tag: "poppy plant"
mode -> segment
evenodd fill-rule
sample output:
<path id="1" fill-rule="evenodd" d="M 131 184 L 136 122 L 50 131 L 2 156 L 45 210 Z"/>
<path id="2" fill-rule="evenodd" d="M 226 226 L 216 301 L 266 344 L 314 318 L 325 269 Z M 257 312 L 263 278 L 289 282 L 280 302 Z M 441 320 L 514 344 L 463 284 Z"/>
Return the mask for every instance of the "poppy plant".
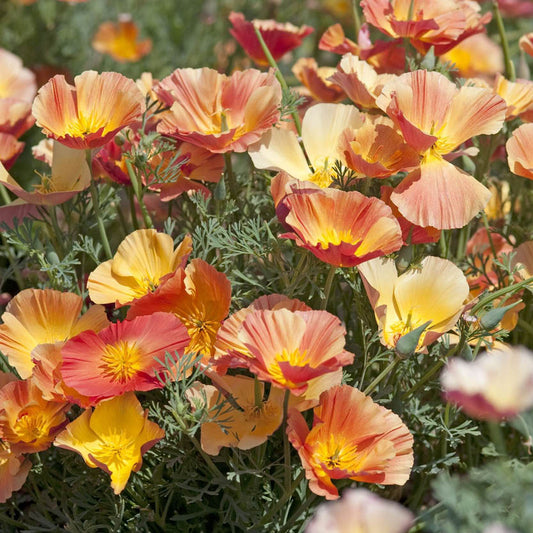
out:
<path id="1" fill-rule="evenodd" d="M 55 139 L 69 147 L 80 149 L 91 149 L 103 146 L 120 130 L 140 119 L 145 109 L 145 99 L 135 82 L 118 73 L 112 72 L 104 72 L 100 74 L 95 71 L 86 71 L 74 78 L 74 86 L 67 83 L 63 75 L 57 75 L 50 79 L 39 91 L 34 101 L 32 111 L 37 123 L 46 135 Z"/>
<path id="2" fill-rule="evenodd" d="M 375 403 L 360 391 L 348 385 L 341 385 L 322 393 L 319 406 L 315 407 L 311 431 L 300 412 L 294 409 L 290 410 L 287 422 L 287 434 L 290 441 L 297 451 L 304 467 L 311 491 L 329 500 L 339 498 L 338 490 L 331 480 L 336 479 L 349 479 L 370 483 L 404 485 L 409 478 L 413 462 L 413 437 L 399 417 L 391 411 Z"/>

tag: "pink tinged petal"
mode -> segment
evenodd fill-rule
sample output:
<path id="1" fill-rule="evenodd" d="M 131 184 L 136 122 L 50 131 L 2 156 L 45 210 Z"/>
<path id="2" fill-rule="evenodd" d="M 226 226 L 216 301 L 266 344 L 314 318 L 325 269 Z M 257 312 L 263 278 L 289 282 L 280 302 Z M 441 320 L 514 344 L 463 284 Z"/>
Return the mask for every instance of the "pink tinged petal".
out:
<path id="1" fill-rule="evenodd" d="M 485 207 L 491 198 L 491 192 L 473 177 L 451 164 L 441 159 L 433 159 L 421 165 L 419 169 L 412 172 L 398 185 L 391 195 L 391 200 L 398 208 L 401 214 L 409 221 L 423 227 L 431 226 L 438 229 L 462 228 Z"/>
<path id="2" fill-rule="evenodd" d="M 525 279 L 533 276 L 533 241 L 526 241 L 516 248 L 516 252 L 512 264 L 514 266 L 518 265 L 519 269 L 519 274 Z"/>
<path id="3" fill-rule="evenodd" d="M 515 174 L 529 179 L 533 179 L 533 124 L 523 124 L 513 132 L 511 138 L 507 141 L 506 146 L 508 157 L 508 162 L 510 170 Z"/>

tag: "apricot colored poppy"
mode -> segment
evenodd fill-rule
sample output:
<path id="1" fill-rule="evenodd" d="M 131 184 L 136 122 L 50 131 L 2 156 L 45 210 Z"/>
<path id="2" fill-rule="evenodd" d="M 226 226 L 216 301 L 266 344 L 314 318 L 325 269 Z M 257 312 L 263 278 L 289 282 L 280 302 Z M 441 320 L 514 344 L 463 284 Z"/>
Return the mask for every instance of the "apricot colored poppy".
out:
<path id="1" fill-rule="evenodd" d="M 259 310 L 249 314 L 243 321 L 239 335 L 241 343 L 247 348 L 249 355 L 241 355 L 242 362 L 260 379 L 271 382 L 277 387 L 287 389 L 296 395 L 302 395 L 307 390 L 310 380 L 326 374 L 334 372 L 353 361 L 354 354 L 344 350 L 346 331 L 338 318 L 324 311 L 292 311 L 282 308 L 273 310 Z"/>
<path id="2" fill-rule="evenodd" d="M 101 402 L 93 409 L 89 408 L 65 428 L 56 438 L 54 445 L 79 453 L 89 467 L 101 469 L 110 475 L 112 488 L 115 494 L 119 494 L 125 487 L 132 472 L 138 472 L 142 465 L 142 456 L 160 440 L 165 436 L 165 431 L 155 423 L 147 420 L 148 410 L 144 410 L 134 394 L 132 392 Z"/>
<path id="3" fill-rule="evenodd" d="M 255 69 L 235 72 L 229 77 L 208 68 L 195 69 L 187 68 L 176 70 L 157 84 L 153 89 L 159 100 L 170 109 L 162 114 L 157 128 L 160 133 L 204 148 L 212 152 L 221 153 L 232 151 L 243 152 L 268 129 L 279 120 L 280 114 L 278 109 L 281 103 L 281 88 L 273 72 L 263 73 Z"/>
<path id="4" fill-rule="evenodd" d="M 496 133 L 502 127 L 506 110 L 505 101 L 488 89 L 478 87 L 464 86 L 459 89 L 440 73 L 419 70 L 399 76 L 395 81 L 385 85 L 376 102 L 393 120 L 402 133 L 405 139 L 421 156 L 420 167 L 409 173 L 391 194 L 391 200 L 407 220 L 423 227 L 431 226 L 438 229 L 459 228 L 468 223 L 490 200 L 490 191 L 473 177 L 453 165 L 448 160 L 454 157 L 453 152 L 464 142 L 477 135 Z"/>
<path id="5" fill-rule="evenodd" d="M 31 114 L 31 103 L 18 98 L 10 97 L 12 98 L 0 98 L 0 132 L 10 134 L 17 138 L 33 126 L 35 120 Z"/>
<path id="6" fill-rule="evenodd" d="M 80 149 L 90 149 L 103 146 L 121 129 L 139 120 L 145 109 L 145 99 L 135 82 L 116 72 L 105 72 L 100 74 L 95 71 L 86 71 L 74 78 L 74 86 L 67 83 L 63 75 L 57 75 L 52 78 L 40 89 L 34 101 L 32 111 L 37 123 L 46 135 L 55 139 L 69 147 Z"/>
<path id="7" fill-rule="evenodd" d="M 358 269 L 375 314 L 379 329 L 382 344 L 394 348 L 401 337 L 426 323 L 430 322 L 420 337 L 416 351 L 421 351 L 454 326 L 464 308 L 469 292 L 469 288 L 466 278 L 460 269 L 448 260 L 435 257 L 425 257 L 418 267 L 414 267 L 399 276 L 393 259 L 378 258 L 359 265 Z"/>
<path id="8" fill-rule="evenodd" d="M 413 437 L 399 417 L 391 411 L 375 403 L 360 391 L 348 385 L 333 387 L 321 395 L 319 406 L 314 408 L 314 418 L 311 430 L 298 410 L 290 410 L 287 422 L 287 432 L 289 440 L 298 452 L 306 473 L 311 491 L 329 500 L 339 498 L 338 490 L 331 480 L 336 479 L 349 479 L 370 483 L 404 485 L 409 478 L 413 462 Z"/>
<path id="9" fill-rule="evenodd" d="M 12 493 L 18 491 L 24 484 L 32 465 L 31 461 L 20 454 L 17 454 L 12 451 L 9 443 L 0 441 L 0 503 L 5 503 L 11 497 Z"/>
<path id="10" fill-rule="evenodd" d="M 9 382 L 0 389 L 0 440 L 9 443 L 11 450 L 15 453 L 32 453 L 46 450 L 52 443 L 57 434 L 67 422 L 66 412 L 71 405 L 65 402 L 48 401 L 43 398 L 42 393 L 32 380 L 28 379 Z"/>
<path id="11" fill-rule="evenodd" d="M 403 244 L 402 233 L 399 223 L 388 206 L 379 199 L 367 197 L 356 191 L 348 192 L 336 189 L 324 189 L 320 190 L 297 191 L 285 197 L 278 206 L 277 211 L 283 214 L 283 223 L 291 228 L 291 232 L 282 234 L 280 237 L 294 239 L 297 245 L 308 249 L 321 260 L 333 265 L 345 267 L 354 266 L 373 258 L 389 254 L 400 249 Z"/>
<path id="12" fill-rule="evenodd" d="M 297 27 L 290 23 L 280 23 L 274 20 L 264 20 L 254 19 L 251 21 L 247 21 L 242 13 L 232 11 L 228 18 L 233 27 L 229 30 L 231 34 L 243 48 L 247 55 L 257 64 L 261 66 L 268 66 L 269 62 L 264 53 L 260 43 L 254 31 L 254 26 L 258 29 L 268 49 L 275 61 L 281 58 L 287 53 L 301 45 L 302 39 L 314 31 L 312 27 L 305 25 Z"/>
<path id="13" fill-rule="evenodd" d="M 85 331 L 67 341 L 61 350 L 62 358 L 61 374 L 65 384 L 84 396 L 88 396 L 93 404 L 103 399 L 122 394 L 129 391 L 143 391 L 163 387 L 165 377 L 168 373 L 164 365 L 166 353 L 183 355 L 190 338 L 185 327 L 176 317 L 169 313 L 156 312 L 154 314 L 112 324 L 98 333 L 91 331 Z"/>
<path id="14" fill-rule="evenodd" d="M 14 54 L 4 49 L 0 48 L 0 71 L 3 73 L 0 81 L 0 98 L 16 98 L 31 103 L 36 94 L 37 88 L 34 74 L 28 69 L 23 67 L 22 60 Z"/>
<path id="15" fill-rule="evenodd" d="M 120 14 L 117 23 L 111 22 L 105 22 L 100 25 L 92 41 L 92 45 L 95 50 L 101 53 L 110 55 L 114 59 L 119 62 L 136 62 L 150 52 L 152 47 L 152 43 L 150 39 L 140 40 L 138 38 L 139 30 L 129 14 Z"/>
<path id="16" fill-rule="evenodd" d="M 314 58 L 300 58 L 295 63 L 292 68 L 293 73 L 305 89 L 301 92 L 309 94 L 315 101 L 326 103 L 333 103 L 338 102 L 344 99 L 346 95 L 341 87 L 329 79 L 336 72 L 333 67 L 324 66 L 320 67 Z"/>
<path id="17" fill-rule="evenodd" d="M 506 144 L 508 159 L 508 164 L 511 172 L 518 175 L 529 179 L 533 179 L 533 124 L 524 124 L 513 131 L 512 135 L 509 139 Z"/>
<path id="18" fill-rule="evenodd" d="M 87 312 L 80 317 L 83 302 L 81 297 L 73 293 L 61 292 L 49 289 L 42 290 L 36 289 L 25 289 L 16 295 L 8 304 L 1 318 L 3 323 L 0 327 L 0 348 L 7 357 L 10 363 L 23 379 L 31 376 L 33 365 L 31 354 L 36 345 L 54 343 L 64 341 L 86 330 L 99 331 L 109 325 L 103 306 L 91 306 Z"/>

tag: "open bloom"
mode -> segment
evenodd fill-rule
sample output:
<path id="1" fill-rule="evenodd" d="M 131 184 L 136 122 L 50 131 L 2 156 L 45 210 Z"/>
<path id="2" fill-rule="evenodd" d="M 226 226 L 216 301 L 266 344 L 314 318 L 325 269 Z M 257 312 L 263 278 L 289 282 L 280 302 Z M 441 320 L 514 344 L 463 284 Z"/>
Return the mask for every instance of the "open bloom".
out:
<path id="1" fill-rule="evenodd" d="M 143 391 L 163 387 L 165 375 L 167 371 L 164 365 L 166 353 L 182 355 L 189 341 L 189 336 L 183 324 L 172 314 L 158 312 L 151 315 L 113 324 L 98 333 L 86 331 L 67 341 L 61 351 L 63 359 L 61 371 L 64 382 L 79 393 L 90 398 L 92 403 L 130 391 Z"/>
<path id="2" fill-rule="evenodd" d="M 111 22 L 105 22 L 100 25 L 92 41 L 92 45 L 95 50 L 101 53 L 108 54 L 114 59 L 119 62 L 133 62 L 137 61 L 149 53 L 152 47 L 152 43 L 150 39 L 139 41 L 138 36 L 139 31 L 130 14 L 120 14 L 118 20 L 118 24 Z"/>
<path id="3" fill-rule="evenodd" d="M 290 410 L 287 422 L 287 433 L 290 441 L 298 452 L 304 466 L 311 491 L 328 499 L 336 499 L 340 496 L 331 479 L 343 479 L 347 478 L 362 482 L 403 485 L 408 480 L 413 463 L 413 438 L 409 431 L 398 416 L 391 411 L 375 403 L 360 391 L 347 385 L 332 388 L 321 395 L 319 406 L 314 409 L 314 419 L 311 431 L 301 413 L 295 410 Z"/>
<path id="4" fill-rule="evenodd" d="M 63 75 L 56 75 L 41 88 L 33 104 L 33 115 L 45 134 L 72 148 L 90 149 L 102 146 L 112 138 L 118 131 L 139 119 L 144 111 L 145 101 L 141 92 L 133 81 L 118 73 L 112 72 L 98 73 L 94 71 L 86 71 L 74 78 L 74 86 L 67 83 Z"/>
<path id="5" fill-rule="evenodd" d="M 387 500 L 363 488 L 346 489 L 339 500 L 319 505 L 315 514 L 307 526 L 306 533 L 405 533 L 414 525 L 414 516 L 410 511 L 396 502 Z"/>
<path id="6" fill-rule="evenodd" d="M 529 179 L 533 179 L 533 124 L 524 124 L 513 131 L 512 135 L 506 143 L 506 147 L 508 156 L 508 164 L 511 172 L 518 175 Z"/>
<path id="7" fill-rule="evenodd" d="M 467 361 L 457 358 L 451 360 L 441 376 L 443 391 L 446 400 L 459 406 L 470 416 L 477 419 L 488 420 L 499 420 L 512 417 L 533 406 L 533 352 L 523 347 L 515 347 L 487 352 L 478 357 L 473 361 Z"/>
<path id="8" fill-rule="evenodd" d="M 268 49 L 272 56 L 276 61 L 288 52 L 299 46 L 304 38 L 315 30 L 311 27 L 305 25 L 297 27 L 289 23 L 279 23 L 273 20 L 262 20 L 254 19 L 251 21 L 247 21 L 242 13 L 232 11 L 228 18 L 233 27 L 229 30 L 231 34 L 243 48 L 247 55 L 253 59 L 255 63 L 261 66 L 268 66 L 269 62 L 264 53 L 254 30 L 254 26 L 258 29 Z"/>
<path id="9" fill-rule="evenodd" d="M 11 497 L 12 493 L 20 489 L 23 485 L 31 468 L 32 463 L 22 455 L 14 453 L 11 449 L 9 443 L 0 441 L 0 503 L 5 503 Z"/>
<path id="10" fill-rule="evenodd" d="M 86 330 L 100 331 L 109 324 L 103 306 L 91 306 L 86 313 L 80 317 L 83 302 L 81 297 L 72 293 L 51 290 L 25 289 L 16 295 L 8 304 L 4 313 L 1 318 L 3 323 L 0 327 L 0 348 L 7 357 L 11 365 L 16 368 L 22 379 L 31 376 L 33 365 L 31 353 L 37 345 L 54 343 L 64 341 Z"/>
<path id="11" fill-rule="evenodd" d="M 153 292 L 182 266 L 184 266 L 192 250 L 192 240 L 188 235 L 174 250 L 174 243 L 171 236 L 152 229 L 144 229 L 132 232 L 121 242 L 113 259 L 107 261 L 101 264 L 90 274 L 87 285 L 90 297 L 94 302 L 103 304 L 114 303 L 118 306 L 126 305 Z"/>
<path id="12" fill-rule="evenodd" d="M 133 302 L 127 315 L 128 319 L 161 311 L 175 314 L 185 326 L 190 336 L 190 342 L 187 347 L 187 353 L 198 352 L 204 354 L 206 363 L 214 353 L 214 344 L 217 332 L 222 322 L 228 313 L 231 301 L 231 285 L 225 274 L 218 271 L 206 262 L 200 259 L 194 259 L 185 269 L 181 269 L 165 283 L 143 298 Z"/>
<path id="13" fill-rule="evenodd" d="M 28 69 L 23 67 L 23 63 L 19 57 L 4 49 L 0 49 L 0 71 L 2 75 L 0 82 L 0 98 L 15 98 L 23 100 L 27 102 L 31 102 L 36 94 L 37 88 L 34 73 Z"/>
<path id="14" fill-rule="evenodd" d="M 369 198 L 356 191 L 349 192 L 329 188 L 313 190 L 298 190 L 286 196 L 278 205 L 278 216 L 282 213 L 284 222 L 292 231 L 281 235 L 281 237 L 294 239 L 297 245 L 308 249 L 321 260 L 333 265 L 347 267 L 356 265 L 373 258 L 389 254 L 400 249 L 403 244 L 401 228 L 397 220 L 393 215 L 389 206 L 377 198 Z"/>
<path id="15" fill-rule="evenodd" d="M 491 14 L 479 15 L 480 7 L 476 2 L 468 0 L 433 0 L 429 2 L 422 0 L 363 0 L 361 4 L 365 18 L 370 23 L 384 33 L 395 38 L 404 37 L 409 39 L 413 46 L 422 53 L 427 52 L 432 45 L 436 55 L 440 55 L 451 49 L 467 37 L 484 31 L 484 27 L 491 19 Z"/>
<path id="16" fill-rule="evenodd" d="M 420 166 L 406 176 L 391 194 L 391 199 L 405 218 L 418 225 L 446 229 L 462 227 L 484 208 L 490 198 L 490 191 L 473 177 L 456 167 L 447 160 L 453 157 L 452 153 L 464 142 L 476 135 L 496 133 L 502 127 L 506 110 L 505 101 L 488 89 L 469 86 L 458 88 L 440 73 L 418 70 L 400 76 L 394 81 L 385 85 L 376 102 L 393 120 L 402 133 L 405 139 L 421 156 Z"/>
<path id="17" fill-rule="evenodd" d="M 157 130 L 161 133 L 205 148 L 212 152 L 223 153 L 231 151 L 243 152 L 280 118 L 279 109 L 281 101 L 281 88 L 273 72 L 263 73 L 255 69 L 235 72 L 229 77 L 208 68 L 194 69 L 177 69 L 154 87 L 154 91 L 161 102 L 171 109 L 163 114 Z"/>
<path id="18" fill-rule="evenodd" d="M 123 490 L 132 472 L 136 472 L 142 467 L 142 455 L 164 437 L 165 433 L 158 425 L 147 419 L 148 411 L 143 409 L 133 393 L 128 393 L 121 396 L 100 402 L 94 409 L 89 408 L 65 428 L 56 438 L 54 445 L 79 453 L 89 467 L 101 469 L 111 475 L 111 486 L 117 495 Z"/>
<path id="19" fill-rule="evenodd" d="M 294 394 L 299 395 L 304 394 L 309 385 L 309 381 L 322 375 L 334 372 L 353 361 L 354 354 L 344 350 L 346 331 L 338 318 L 324 311 L 293 311 L 282 309 L 255 311 L 247 316 L 242 324 L 239 336 L 251 356 L 242 355 L 242 362 L 261 379 L 273 383 L 276 387 L 288 389 Z"/>
<path id="20" fill-rule="evenodd" d="M 334 175 L 334 168 L 336 161 L 344 162 L 344 156 L 339 146 L 341 135 L 346 128 L 359 128 L 363 123 L 363 115 L 353 106 L 338 104 L 318 104 L 309 109 L 302 120 L 302 141 L 312 167 L 310 168 L 295 133 L 287 129 L 273 128 L 264 135 L 259 142 L 249 148 L 248 152 L 256 168 L 284 171 L 294 178 L 305 181 L 311 181 L 321 187 L 327 187 L 332 183 Z"/>
<path id="21" fill-rule="evenodd" d="M 378 258 L 362 264 L 358 268 L 371 304 L 374 310 L 379 329 L 382 344 L 394 348 L 401 337 L 428 322 L 431 322 L 420 336 L 417 351 L 421 350 L 455 325 L 462 311 L 469 292 L 467 280 L 461 270 L 450 261 L 435 257 L 426 257 L 417 268 L 412 269 L 398 276 L 394 260 Z"/>
<path id="22" fill-rule="evenodd" d="M 194 410 L 200 406 L 207 410 L 207 420 L 201 424 L 201 444 L 204 451 L 212 455 L 218 455 L 222 447 L 230 446 L 245 450 L 258 446 L 264 442 L 281 424 L 283 417 L 283 392 L 277 388 L 272 388 L 267 399 L 263 400 L 264 384 L 260 383 L 256 384 L 254 379 L 246 376 L 228 376 L 222 377 L 211 375 L 215 382 L 215 386 L 198 383 L 186 392 Z M 231 395 L 231 403 L 225 400 Z"/>
<path id="23" fill-rule="evenodd" d="M 69 403 L 63 402 L 48 401 L 44 399 L 40 390 L 31 379 L 20 381 L 13 381 L 3 386 L 0 390 L 0 439 L 10 444 L 11 450 L 15 453 L 32 453 L 42 451 L 49 447 L 57 434 L 67 422 L 65 414 L 69 407 Z"/>
<path id="24" fill-rule="evenodd" d="M 66 201 L 85 189 L 89 187 L 91 179 L 90 171 L 83 151 L 65 146 L 55 140 L 53 152 L 51 176 L 42 175 L 40 184 L 34 184 L 34 191 L 28 191 L 23 188 L 0 166 L 0 183 L 21 199 L 30 204 L 45 205 L 56 205 Z"/>

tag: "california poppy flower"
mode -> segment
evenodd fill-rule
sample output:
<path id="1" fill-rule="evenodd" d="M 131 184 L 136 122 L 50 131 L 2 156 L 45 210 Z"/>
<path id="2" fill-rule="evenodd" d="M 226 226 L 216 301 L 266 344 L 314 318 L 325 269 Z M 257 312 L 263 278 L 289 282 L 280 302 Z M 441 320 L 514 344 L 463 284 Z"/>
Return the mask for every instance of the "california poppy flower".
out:
<path id="1" fill-rule="evenodd" d="M 90 149 L 102 146 L 107 142 L 119 131 L 139 119 L 145 108 L 145 99 L 133 80 L 114 72 L 105 72 L 100 74 L 94 71 L 86 71 L 74 78 L 74 86 L 67 83 L 63 75 L 56 75 L 41 87 L 34 101 L 32 111 L 37 123 L 45 134 L 72 148 Z"/>
<path id="2" fill-rule="evenodd" d="M 513 131 L 512 135 L 509 139 L 506 144 L 508 159 L 508 164 L 511 172 L 518 175 L 529 179 L 533 179 L 533 124 L 527 124 L 522 125 Z"/>
<path id="3" fill-rule="evenodd" d="M 279 120 L 279 108 L 281 101 L 281 88 L 273 72 L 263 73 L 255 69 L 235 72 L 229 77 L 208 68 L 194 69 L 186 68 L 176 70 L 157 84 L 153 89 L 160 101 L 171 109 L 162 114 L 157 128 L 160 133 L 204 148 L 214 153 L 243 152 L 269 128 Z"/>
<path id="4" fill-rule="evenodd" d="M 115 494 L 119 494 L 124 488 L 132 472 L 136 472 L 142 467 L 142 455 L 164 437 L 165 433 L 157 424 L 148 420 L 148 410 L 144 410 L 134 394 L 130 392 L 99 403 L 94 409 L 90 408 L 67 426 L 56 438 L 54 445 L 79 453 L 89 467 L 101 469 L 111 475 L 111 485 Z"/>
<path id="5" fill-rule="evenodd" d="M 298 452 L 306 473 L 311 491 L 329 500 L 339 498 L 338 490 L 331 480 L 336 479 L 349 479 L 370 483 L 403 485 L 408 480 L 413 463 L 413 437 L 399 417 L 391 411 L 375 403 L 360 391 L 348 385 L 333 387 L 321 395 L 319 406 L 315 407 L 313 425 L 310 431 L 301 413 L 296 410 L 290 410 L 287 422 L 287 432 L 289 440 Z"/>
<path id="6" fill-rule="evenodd" d="M 273 20 L 262 20 L 254 19 L 251 21 L 247 21 L 242 13 L 232 11 L 228 18 L 233 27 L 229 30 L 231 34 L 243 48 L 247 55 L 253 59 L 255 63 L 261 66 L 268 66 L 269 62 L 264 53 L 254 30 L 254 26 L 258 29 L 268 49 L 272 56 L 276 61 L 290 51 L 299 46 L 304 38 L 315 30 L 307 25 L 297 27 L 289 23 L 280 23 Z"/>
<path id="7" fill-rule="evenodd" d="M 0 503 L 5 503 L 11 497 L 12 493 L 19 490 L 25 482 L 32 465 L 31 461 L 20 454 L 14 453 L 11 449 L 9 443 L 0 441 Z"/>
<path id="8" fill-rule="evenodd" d="M 22 60 L 14 54 L 4 49 L 0 49 L 0 70 L 2 73 L 2 77 L 0 81 L 0 98 L 16 98 L 31 103 L 36 94 L 37 88 L 34 74 L 28 69 L 23 67 Z"/>
<path id="9" fill-rule="evenodd" d="M 464 308 L 469 292 L 469 288 L 466 278 L 460 269 L 448 260 L 435 257 L 426 257 L 419 266 L 410 269 L 399 276 L 393 259 L 378 258 L 359 265 L 358 269 L 375 314 L 379 329 L 382 344 L 394 348 L 402 336 L 423 325 L 430 322 L 420 337 L 416 351 L 420 351 L 454 326 Z"/>
<path id="10" fill-rule="evenodd" d="M 319 67 L 314 58 L 301 58 L 296 61 L 292 68 L 293 73 L 305 89 L 299 91 L 305 94 L 309 94 L 315 101 L 326 103 L 333 103 L 341 101 L 345 98 L 345 94 L 342 88 L 329 78 L 335 73 L 334 67 L 324 66 Z"/>
<path id="11" fill-rule="evenodd" d="M 149 53 L 152 47 L 152 43 L 150 39 L 139 41 L 138 36 L 139 31 L 137 26 L 133 21 L 131 15 L 127 14 L 120 14 L 118 18 L 118 23 L 109 22 L 105 22 L 100 25 L 92 41 L 92 45 L 95 50 L 101 53 L 110 55 L 114 59 L 119 62 L 133 62 L 137 61 Z"/>

